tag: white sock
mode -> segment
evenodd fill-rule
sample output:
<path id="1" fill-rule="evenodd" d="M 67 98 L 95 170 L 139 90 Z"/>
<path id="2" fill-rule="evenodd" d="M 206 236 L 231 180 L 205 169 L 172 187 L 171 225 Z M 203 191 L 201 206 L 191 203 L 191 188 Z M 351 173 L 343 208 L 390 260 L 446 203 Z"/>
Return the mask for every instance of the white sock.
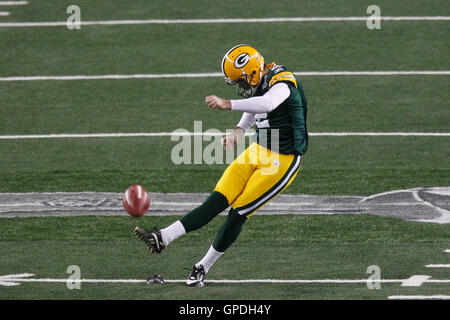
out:
<path id="1" fill-rule="evenodd" d="M 214 249 L 212 245 L 211 245 L 208 251 L 204 257 L 196 264 L 197 268 L 200 264 L 204 266 L 205 273 L 207 273 L 209 269 L 215 262 L 223 253 L 224 252 L 219 252 Z"/>
<path id="2" fill-rule="evenodd" d="M 186 233 L 185 229 L 182 223 L 179 220 L 165 228 L 160 231 L 164 245 L 166 246 L 176 239 L 182 235 Z"/>

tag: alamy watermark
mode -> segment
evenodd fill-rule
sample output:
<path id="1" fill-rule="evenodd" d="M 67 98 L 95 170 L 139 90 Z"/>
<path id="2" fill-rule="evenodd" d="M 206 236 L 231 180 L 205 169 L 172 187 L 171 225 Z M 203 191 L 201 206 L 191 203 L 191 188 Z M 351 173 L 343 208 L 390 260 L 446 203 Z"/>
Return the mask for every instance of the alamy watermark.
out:
<path id="1" fill-rule="evenodd" d="M 79 266 L 75 265 L 71 265 L 67 268 L 66 272 L 71 275 L 67 278 L 66 285 L 69 290 L 77 289 L 81 289 L 81 270 Z"/>
<path id="2" fill-rule="evenodd" d="M 366 25 L 369 30 L 380 29 L 381 29 L 381 8 L 377 5 L 371 5 L 367 7 L 366 12 L 366 13 L 371 15 L 366 19 Z"/>
<path id="3" fill-rule="evenodd" d="M 81 29 L 81 10 L 79 6 L 77 5 L 71 5 L 67 7 L 66 12 L 66 13 L 71 15 L 66 19 L 66 25 L 69 30 L 80 29 Z"/>
<path id="4" fill-rule="evenodd" d="M 369 265 L 367 269 L 366 273 L 370 274 L 366 284 L 368 289 L 381 289 L 381 270 L 379 266 L 375 265 Z"/>
<path id="5" fill-rule="evenodd" d="M 178 142 L 171 150 L 171 160 L 174 165 L 187 164 L 205 164 L 209 165 L 218 164 L 230 164 L 236 159 L 237 164 L 257 164 L 268 165 L 272 163 L 275 167 L 279 165 L 279 129 L 259 129 L 258 138 L 258 145 L 254 144 L 256 131 L 251 129 L 237 140 L 232 148 L 225 148 L 223 141 L 224 137 L 233 135 L 234 130 L 228 130 L 224 133 L 217 129 L 208 129 L 204 132 L 202 121 L 194 121 L 194 129 L 192 133 L 186 129 L 177 129 L 171 133 L 171 141 Z M 249 157 L 239 156 L 250 146 L 251 155 Z M 263 147 L 270 145 L 270 149 Z"/>

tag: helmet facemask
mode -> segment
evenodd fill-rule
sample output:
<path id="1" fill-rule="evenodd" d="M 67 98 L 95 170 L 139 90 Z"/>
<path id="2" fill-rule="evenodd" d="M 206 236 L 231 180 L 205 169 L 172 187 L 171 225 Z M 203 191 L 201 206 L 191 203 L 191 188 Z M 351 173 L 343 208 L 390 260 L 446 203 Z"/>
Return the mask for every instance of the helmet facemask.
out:
<path id="1" fill-rule="evenodd" d="M 246 98 L 253 96 L 256 92 L 257 88 L 261 81 L 264 67 L 264 59 L 254 48 L 247 45 L 239 45 L 234 47 L 227 52 L 222 60 L 222 70 L 225 76 L 226 82 L 230 85 L 237 84 L 237 94 Z"/>
<path id="2" fill-rule="evenodd" d="M 240 78 L 236 80 L 237 88 L 236 93 L 241 96 L 245 98 L 247 98 L 253 96 L 256 92 L 257 86 L 255 86 L 251 85 L 251 80 L 248 74 L 243 74 Z"/>

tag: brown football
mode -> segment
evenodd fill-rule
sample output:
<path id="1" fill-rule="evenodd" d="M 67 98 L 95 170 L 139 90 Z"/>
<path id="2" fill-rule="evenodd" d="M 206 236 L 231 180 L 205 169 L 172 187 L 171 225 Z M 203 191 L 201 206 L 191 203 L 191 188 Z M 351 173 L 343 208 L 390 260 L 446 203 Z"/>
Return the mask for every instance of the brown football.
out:
<path id="1" fill-rule="evenodd" d="M 141 185 L 136 184 L 129 187 L 123 194 L 122 199 L 123 205 L 127 213 L 134 217 L 139 217 L 144 215 L 148 211 L 150 204 L 150 200 L 149 196 L 146 191 Z"/>

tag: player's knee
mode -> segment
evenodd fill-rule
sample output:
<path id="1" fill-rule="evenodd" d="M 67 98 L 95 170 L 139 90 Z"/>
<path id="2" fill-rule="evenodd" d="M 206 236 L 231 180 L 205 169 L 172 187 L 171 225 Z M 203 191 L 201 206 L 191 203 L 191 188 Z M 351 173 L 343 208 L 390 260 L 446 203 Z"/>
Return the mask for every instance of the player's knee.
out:
<path id="1" fill-rule="evenodd" d="M 247 219 L 248 218 L 244 215 L 239 214 L 239 213 L 232 208 L 229 212 L 227 218 L 227 219 L 229 223 L 238 224 L 243 224 Z"/>

